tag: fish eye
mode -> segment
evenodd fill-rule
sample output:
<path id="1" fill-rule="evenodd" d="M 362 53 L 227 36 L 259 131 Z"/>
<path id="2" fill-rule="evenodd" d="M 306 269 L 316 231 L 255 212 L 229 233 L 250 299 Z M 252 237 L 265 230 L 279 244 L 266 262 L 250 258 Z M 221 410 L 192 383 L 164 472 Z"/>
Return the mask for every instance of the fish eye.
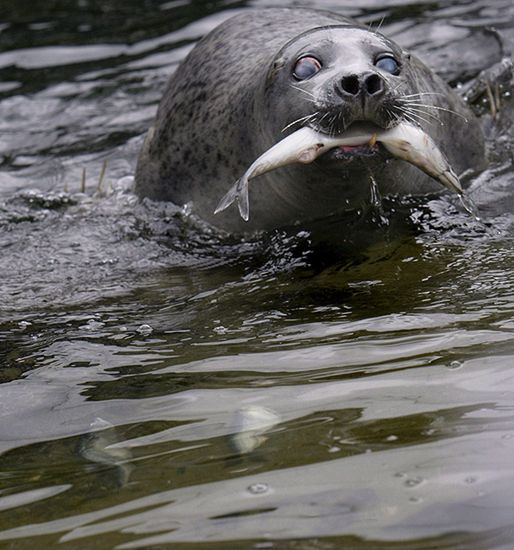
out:
<path id="1" fill-rule="evenodd" d="M 310 56 L 306 56 L 297 60 L 293 70 L 293 76 L 298 80 L 303 80 L 307 79 L 311 77 L 318 72 L 321 68 L 321 62 L 314 57 Z"/>
<path id="2" fill-rule="evenodd" d="M 390 55 L 380 57 L 376 60 L 375 65 L 378 69 L 396 76 L 400 73 L 400 66 L 397 60 Z"/>

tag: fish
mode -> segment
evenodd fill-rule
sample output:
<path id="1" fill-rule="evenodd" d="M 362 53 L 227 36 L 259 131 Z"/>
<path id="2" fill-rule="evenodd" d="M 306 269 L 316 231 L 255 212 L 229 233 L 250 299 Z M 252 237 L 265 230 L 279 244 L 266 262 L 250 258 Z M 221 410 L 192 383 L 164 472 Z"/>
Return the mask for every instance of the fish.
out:
<path id="1" fill-rule="evenodd" d="M 131 463 L 132 453 L 125 447 L 115 445 L 121 443 L 119 436 L 114 425 L 98 416 L 90 425 L 91 431 L 84 435 L 81 439 L 79 449 L 80 454 L 88 461 L 115 469 L 116 475 L 111 478 L 120 488 L 128 483 L 133 467 Z"/>
<path id="2" fill-rule="evenodd" d="M 233 416 L 232 422 L 235 433 L 232 433 L 230 443 L 234 450 L 239 454 L 244 454 L 249 453 L 261 445 L 266 441 L 266 433 L 280 422 L 280 417 L 276 412 L 269 408 L 257 405 L 249 405 L 236 410 Z"/>
<path id="3" fill-rule="evenodd" d="M 289 135 L 271 147 L 256 159 L 219 202 L 214 212 L 216 215 L 236 201 L 242 220 L 249 221 L 249 207 L 248 186 L 250 180 L 283 166 L 296 163 L 308 164 L 332 148 L 344 146 L 374 145 L 378 141 L 394 156 L 411 163 L 452 191 L 462 196 L 463 191 L 458 177 L 443 154 L 429 135 L 416 125 L 404 121 L 389 129 L 380 129 L 370 124 L 363 123 L 338 136 L 330 136 L 307 126 L 303 127 Z"/>

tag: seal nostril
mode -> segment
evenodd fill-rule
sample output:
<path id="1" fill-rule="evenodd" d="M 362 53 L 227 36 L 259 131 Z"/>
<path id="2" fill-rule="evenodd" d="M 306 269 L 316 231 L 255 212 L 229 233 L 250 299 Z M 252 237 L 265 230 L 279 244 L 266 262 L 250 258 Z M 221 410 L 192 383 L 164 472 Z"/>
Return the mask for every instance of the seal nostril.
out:
<path id="1" fill-rule="evenodd" d="M 360 90 L 359 78 L 355 75 L 347 76 L 342 78 L 341 82 L 341 86 L 344 91 L 352 95 L 357 95 Z"/>
<path id="2" fill-rule="evenodd" d="M 379 76 L 375 74 L 371 74 L 365 78 L 365 89 L 369 95 L 374 95 L 383 91 L 383 81 Z"/>

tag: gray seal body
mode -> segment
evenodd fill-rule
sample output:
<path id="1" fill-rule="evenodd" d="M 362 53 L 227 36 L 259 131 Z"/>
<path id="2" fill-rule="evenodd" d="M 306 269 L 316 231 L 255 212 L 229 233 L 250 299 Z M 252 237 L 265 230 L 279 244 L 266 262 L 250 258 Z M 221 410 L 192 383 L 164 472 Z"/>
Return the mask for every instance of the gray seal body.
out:
<path id="1" fill-rule="evenodd" d="M 366 121 L 387 129 L 402 120 L 414 122 L 432 137 L 457 173 L 483 168 L 485 162 L 483 138 L 479 123 L 460 97 L 418 59 L 379 33 L 371 31 L 344 17 L 328 12 L 297 8 L 271 8 L 247 11 L 226 21 L 202 39 L 182 62 L 169 82 L 140 154 L 136 174 L 136 191 L 140 196 L 182 204 L 192 203 L 194 213 L 216 226 L 234 232 L 270 229 L 314 220 L 360 207 L 369 197 L 371 176 L 382 194 L 423 194 L 441 190 L 440 185 L 415 167 L 401 160 L 365 150 L 331 151 L 308 165 L 293 165 L 282 167 L 257 178 L 250 185 L 250 220 L 244 223 L 234 206 L 214 216 L 214 210 L 220 199 L 256 158 L 287 135 L 307 124 L 329 134 L 343 133 L 351 124 Z"/>

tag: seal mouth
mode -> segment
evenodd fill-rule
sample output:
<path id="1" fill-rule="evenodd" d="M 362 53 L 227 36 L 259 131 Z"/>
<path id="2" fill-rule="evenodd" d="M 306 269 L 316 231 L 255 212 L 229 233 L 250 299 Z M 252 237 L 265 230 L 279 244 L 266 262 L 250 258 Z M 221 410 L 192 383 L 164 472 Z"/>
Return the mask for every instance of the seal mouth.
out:
<path id="1" fill-rule="evenodd" d="M 371 144 L 352 146 L 342 146 L 336 147 L 328 151 L 324 156 L 331 160 L 350 162 L 356 158 L 371 157 L 376 156 L 381 151 L 382 147 L 377 143 L 371 145 Z"/>
<path id="2" fill-rule="evenodd" d="M 317 159 L 322 162 L 328 162 L 349 163 L 357 159 L 363 159 L 375 157 L 381 153 L 385 153 L 385 149 L 376 139 L 376 134 L 385 129 L 375 124 L 365 121 L 355 121 L 346 128 L 345 132 L 339 134 L 343 137 L 348 130 L 365 130 L 371 133 L 372 137 L 368 143 L 357 145 L 341 145 L 330 149 Z"/>

